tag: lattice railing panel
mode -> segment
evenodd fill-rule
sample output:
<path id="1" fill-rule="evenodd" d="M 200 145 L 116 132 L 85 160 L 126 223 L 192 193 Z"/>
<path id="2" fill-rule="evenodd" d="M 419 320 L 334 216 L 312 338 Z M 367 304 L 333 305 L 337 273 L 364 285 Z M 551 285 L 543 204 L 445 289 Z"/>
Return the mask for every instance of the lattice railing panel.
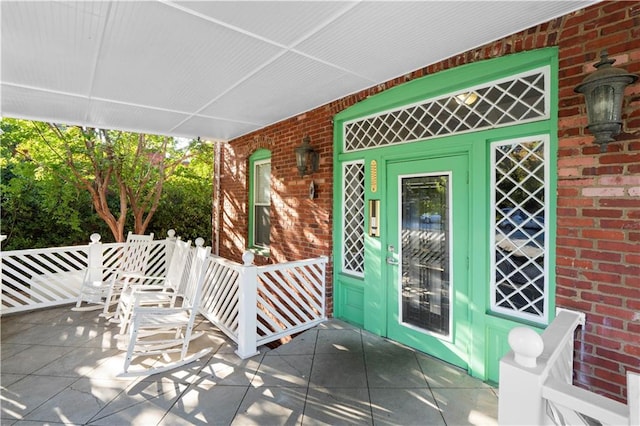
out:
<path id="1" fill-rule="evenodd" d="M 548 297 L 546 279 L 547 275 L 545 257 L 546 251 L 545 232 L 547 167 L 544 140 L 526 140 L 524 141 L 493 144 L 492 155 L 494 165 L 492 174 L 494 199 L 492 215 L 494 219 L 494 247 L 495 255 L 493 271 L 494 275 L 492 290 L 492 306 L 494 310 L 541 322 L 545 322 Z"/>
<path id="2" fill-rule="evenodd" d="M 1 291 L 2 299 L 1 314 L 69 304 L 76 301 L 88 265 L 89 245 L 0 252 L 2 270 Z M 102 265 L 104 269 L 103 280 L 109 280 L 114 269 L 120 267 L 124 243 L 102 244 Z M 157 240 L 152 242 L 152 246 L 146 274 L 153 276 L 163 275 L 166 270 L 166 240 Z"/>
<path id="3" fill-rule="evenodd" d="M 240 273 L 242 266 L 238 264 L 216 256 L 212 256 L 213 260 L 210 264 L 203 290 L 200 311 L 207 319 L 216 325 L 229 337 L 236 342 L 238 338 L 239 291 L 239 285 Z"/>
<path id="4" fill-rule="evenodd" d="M 2 314 L 73 302 L 77 298 L 82 280 L 87 266 L 88 246 L 79 246 L 2 252 Z"/>
<path id="5" fill-rule="evenodd" d="M 264 344 L 311 327 L 325 319 L 325 277 L 327 258 L 319 258 L 302 261 L 278 264 L 258 267 L 258 295 L 257 300 L 258 308 L 257 312 L 258 344 Z"/>
<path id="6" fill-rule="evenodd" d="M 343 163 L 342 221 L 342 268 L 343 272 L 349 273 L 360 276 L 364 274 L 364 162 Z"/>
<path id="7" fill-rule="evenodd" d="M 344 128 L 344 151 L 348 152 L 420 140 L 544 119 L 549 117 L 548 97 L 547 92 L 549 88 L 549 67 L 544 67 L 501 80 L 490 82 L 484 85 L 445 95 L 372 116 L 345 123 Z"/>

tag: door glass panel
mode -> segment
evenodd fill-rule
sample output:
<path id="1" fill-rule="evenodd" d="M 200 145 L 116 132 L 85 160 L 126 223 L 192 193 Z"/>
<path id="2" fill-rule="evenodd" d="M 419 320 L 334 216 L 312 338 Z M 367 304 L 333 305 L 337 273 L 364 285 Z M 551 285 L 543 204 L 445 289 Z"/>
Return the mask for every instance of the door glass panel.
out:
<path id="1" fill-rule="evenodd" d="M 450 232 L 449 196 L 450 176 L 446 174 L 401 177 L 401 260 L 401 318 L 403 323 L 425 330 L 446 336 L 450 334 L 450 255 L 449 246 L 451 237 Z"/>

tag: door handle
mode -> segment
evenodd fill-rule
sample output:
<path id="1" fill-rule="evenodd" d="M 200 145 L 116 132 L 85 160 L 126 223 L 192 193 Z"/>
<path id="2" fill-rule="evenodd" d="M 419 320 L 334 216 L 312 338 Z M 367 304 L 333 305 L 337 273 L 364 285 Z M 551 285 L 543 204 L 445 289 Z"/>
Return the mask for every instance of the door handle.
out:
<path id="1" fill-rule="evenodd" d="M 392 257 L 390 256 L 386 258 L 386 263 L 392 265 L 399 265 L 399 262 Z"/>

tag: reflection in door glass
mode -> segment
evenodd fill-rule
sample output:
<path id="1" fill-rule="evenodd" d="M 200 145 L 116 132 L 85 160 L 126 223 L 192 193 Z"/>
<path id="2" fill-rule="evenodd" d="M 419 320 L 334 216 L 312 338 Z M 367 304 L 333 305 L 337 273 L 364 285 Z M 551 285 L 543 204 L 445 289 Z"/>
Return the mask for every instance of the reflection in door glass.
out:
<path id="1" fill-rule="evenodd" d="M 401 191 L 402 263 L 401 314 L 402 322 L 419 328 L 447 336 L 449 335 L 450 299 L 450 278 L 449 243 L 450 239 L 449 218 L 449 174 L 401 178 Z"/>

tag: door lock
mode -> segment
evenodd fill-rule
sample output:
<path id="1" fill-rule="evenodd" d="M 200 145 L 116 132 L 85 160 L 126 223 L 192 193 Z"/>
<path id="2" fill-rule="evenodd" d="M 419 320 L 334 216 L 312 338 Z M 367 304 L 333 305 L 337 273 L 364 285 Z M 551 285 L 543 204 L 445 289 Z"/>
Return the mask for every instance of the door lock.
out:
<path id="1" fill-rule="evenodd" d="M 399 262 L 392 257 L 393 256 L 388 256 L 386 259 L 386 263 L 392 265 L 399 265 Z"/>

